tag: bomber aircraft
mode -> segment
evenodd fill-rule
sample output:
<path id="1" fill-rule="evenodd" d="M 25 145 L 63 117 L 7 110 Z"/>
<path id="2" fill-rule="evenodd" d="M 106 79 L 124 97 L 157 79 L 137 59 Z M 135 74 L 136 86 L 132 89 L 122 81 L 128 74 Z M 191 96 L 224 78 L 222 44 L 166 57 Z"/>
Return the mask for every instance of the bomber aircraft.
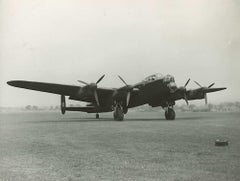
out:
<path id="1" fill-rule="evenodd" d="M 67 85 L 51 83 L 38 82 L 18 80 L 8 81 L 7 84 L 16 87 L 28 89 L 61 95 L 61 111 L 63 115 L 67 111 L 80 111 L 90 113 L 96 113 L 96 118 L 99 118 L 99 113 L 106 112 L 113 112 L 114 120 L 122 121 L 129 108 L 140 106 L 146 104 L 148 104 L 153 107 L 161 106 L 165 111 L 165 118 L 168 120 L 175 120 L 175 112 L 173 108 L 176 100 L 184 99 L 188 105 L 188 100 L 205 99 L 205 104 L 207 104 L 207 93 L 214 92 L 226 89 L 227 88 L 212 88 L 213 83 L 207 87 L 201 86 L 198 82 L 194 81 L 200 88 L 189 90 L 186 89 L 190 79 L 182 86 L 178 87 L 173 76 L 169 75 L 154 74 L 145 78 L 144 80 L 136 84 L 132 85 L 127 84 L 121 76 L 118 76 L 125 85 L 119 88 L 101 88 L 97 86 L 106 75 L 101 76 L 95 83 L 88 83 L 78 80 L 84 86 Z M 84 107 L 66 107 L 65 96 L 69 96 L 69 99 L 86 102 L 89 103 Z"/>

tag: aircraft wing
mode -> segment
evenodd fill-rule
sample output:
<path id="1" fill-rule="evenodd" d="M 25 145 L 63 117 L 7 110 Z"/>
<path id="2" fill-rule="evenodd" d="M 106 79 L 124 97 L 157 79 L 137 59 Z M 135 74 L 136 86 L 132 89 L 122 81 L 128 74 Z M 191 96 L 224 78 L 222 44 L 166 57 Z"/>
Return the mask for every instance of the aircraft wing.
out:
<path id="1" fill-rule="evenodd" d="M 88 102 L 95 102 L 95 99 L 93 94 L 84 95 L 79 94 L 80 89 L 83 88 L 83 87 L 71 85 L 67 85 L 51 83 L 39 82 L 28 81 L 18 80 L 14 80 L 12 81 L 8 81 L 7 84 L 12 86 L 22 88 L 27 89 L 44 92 L 62 95 L 69 96 L 70 96 L 70 99 Z M 108 101 L 109 96 L 112 95 L 114 90 L 113 89 L 103 88 L 97 88 L 97 93 L 98 91 L 100 101 L 103 103 L 105 102 L 103 101 Z M 84 94 L 84 90 L 83 93 Z"/>
<path id="2" fill-rule="evenodd" d="M 200 88 L 192 90 L 188 90 L 186 93 L 187 99 L 190 100 L 201 99 L 205 98 L 205 99 L 207 103 L 207 93 L 210 93 L 219 91 L 227 89 L 225 87 L 219 88 L 209 88 L 205 87 L 207 88 Z"/>
<path id="3" fill-rule="evenodd" d="M 53 83 L 35 82 L 29 81 L 16 80 L 12 81 L 8 81 L 7 84 L 12 86 L 21 88 L 33 90 L 50 93 L 69 96 L 76 94 L 76 93 L 80 88 L 79 86 L 67 85 L 57 84 Z"/>

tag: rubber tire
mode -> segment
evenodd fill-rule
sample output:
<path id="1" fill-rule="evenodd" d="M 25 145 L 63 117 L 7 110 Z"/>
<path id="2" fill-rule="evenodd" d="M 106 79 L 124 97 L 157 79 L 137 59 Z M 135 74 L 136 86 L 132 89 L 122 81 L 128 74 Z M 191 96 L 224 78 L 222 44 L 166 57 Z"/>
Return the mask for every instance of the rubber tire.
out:
<path id="1" fill-rule="evenodd" d="M 165 112 L 165 116 L 166 120 L 175 120 L 176 115 L 174 110 L 172 108 L 168 108 L 167 112 L 166 110 Z"/>
<path id="2" fill-rule="evenodd" d="M 123 121 L 124 117 L 124 114 L 122 108 L 116 108 L 116 110 L 114 110 L 113 114 L 114 120 L 119 121 Z"/>

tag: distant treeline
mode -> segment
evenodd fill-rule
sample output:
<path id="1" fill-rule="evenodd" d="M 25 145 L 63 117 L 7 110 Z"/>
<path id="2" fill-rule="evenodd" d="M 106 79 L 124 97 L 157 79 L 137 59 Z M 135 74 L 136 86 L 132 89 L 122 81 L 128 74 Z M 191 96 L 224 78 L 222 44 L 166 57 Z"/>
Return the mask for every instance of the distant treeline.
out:
<path id="1" fill-rule="evenodd" d="M 218 104 L 213 104 L 209 103 L 208 105 L 204 105 L 198 106 L 200 105 L 191 104 L 188 106 L 184 104 L 180 105 L 175 105 L 174 108 L 177 111 L 185 112 L 189 111 L 196 112 L 232 112 L 236 112 L 240 111 L 240 102 L 226 102 Z M 53 111 L 60 110 L 60 106 L 59 106 L 39 107 L 34 105 L 27 105 L 25 108 L 25 110 L 34 110 L 32 111 L 41 110 L 46 110 Z M 138 107 L 132 109 L 138 111 L 158 111 L 159 109 L 159 107 L 153 108 L 150 106 L 146 105 Z M 76 104 L 71 104 L 68 106 L 73 107 L 77 107 L 82 105 Z"/>
<path id="2" fill-rule="evenodd" d="M 217 104 L 213 104 L 209 103 L 208 105 L 204 105 L 198 106 L 194 104 L 190 104 L 189 106 L 182 105 L 180 106 L 176 106 L 175 109 L 177 109 L 181 111 L 187 111 L 200 112 L 204 111 L 213 112 L 239 112 L 240 110 L 240 102 L 225 102 L 223 103 Z"/>
<path id="3" fill-rule="evenodd" d="M 188 106 L 185 104 L 180 105 L 176 104 L 174 107 L 175 110 L 181 112 L 190 112 L 188 111 L 195 112 L 240 112 L 240 102 L 222 102 L 224 103 L 217 104 L 213 104 L 209 103 L 208 105 L 200 105 L 191 104 Z M 29 111 L 60 111 L 60 106 L 42 106 L 32 105 L 28 105 L 24 107 L 0 107 L 0 112 L 10 112 Z M 149 112 L 153 111 L 153 112 L 157 111 L 161 108 L 157 107 L 153 108 L 153 107 L 146 105 L 142 105 L 144 106 L 141 106 L 130 109 L 130 111 L 140 111 L 145 112 L 145 111 Z M 68 106 L 73 107 L 77 107 L 82 106 L 84 105 L 76 104 L 71 104 Z"/>
<path id="4" fill-rule="evenodd" d="M 240 102 L 222 102 L 224 103 L 217 104 L 213 104 L 209 103 L 208 105 L 199 105 L 191 104 L 188 106 L 185 104 L 180 105 L 176 104 L 174 107 L 174 108 L 176 111 L 185 112 L 190 112 L 188 111 L 195 112 L 240 112 Z M 159 111 L 159 107 L 157 107 L 153 108 L 147 105 L 143 105 L 145 106 L 142 106 L 134 108 L 135 110 L 142 111 Z"/>

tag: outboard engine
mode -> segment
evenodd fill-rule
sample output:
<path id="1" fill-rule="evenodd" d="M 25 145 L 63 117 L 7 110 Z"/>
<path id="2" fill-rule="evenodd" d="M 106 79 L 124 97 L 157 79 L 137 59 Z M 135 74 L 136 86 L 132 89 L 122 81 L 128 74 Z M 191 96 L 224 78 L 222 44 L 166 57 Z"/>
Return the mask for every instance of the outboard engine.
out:
<path id="1" fill-rule="evenodd" d="M 61 95 L 61 113 L 64 114 L 65 114 L 66 110 L 66 106 L 65 97 L 64 95 Z"/>
<path id="2" fill-rule="evenodd" d="M 195 90 L 190 90 L 188 93 L 188 98 L 193 100 L 196 99 L 203 99 L 204 97 L 204 92 L 202 88 L 199 88 Z"/>

